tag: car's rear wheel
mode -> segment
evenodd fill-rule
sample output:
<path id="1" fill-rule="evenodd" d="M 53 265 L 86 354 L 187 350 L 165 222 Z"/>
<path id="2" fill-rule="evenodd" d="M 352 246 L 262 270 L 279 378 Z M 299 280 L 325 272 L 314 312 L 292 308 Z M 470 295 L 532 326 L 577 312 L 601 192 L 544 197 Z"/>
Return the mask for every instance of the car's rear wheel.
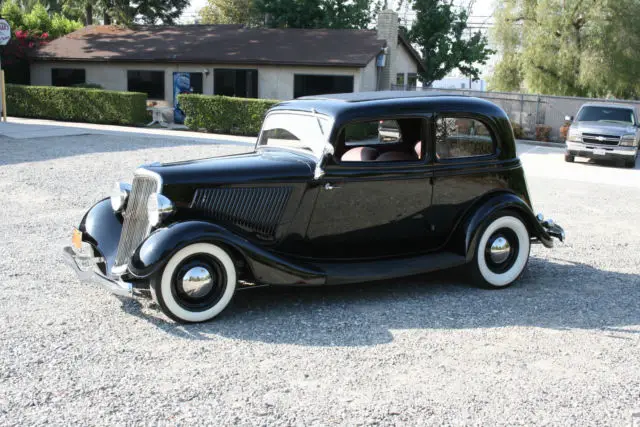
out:
<path id="1" fill-rule="evenodd" d="M 236 271 L 232 259 L 224 249 L 216 245 L 208 243 L 196 243 L 179 250 L 167 263 L 163 270 L 152 278 L 150 285 L 151 293 L 153 298 L 167 316 L 178 322 L 202 322 L 212 319 L 225 309 L 233 297 L 236 287 Z"/>
<path id="2" fill-rule="evenodd" d="M 568 153 L 565 153 L 564 158 L 566 163 L 567 162 L 574 162 L 575 158 L 575 156 Z"/>
<path id="3" fill-rule="evenodd" d="M 519 217 L 510 213 L 504 213 L 490 219 L 482 231 L 477 242 L 473 263 L 471 267 L 472 276 L 475 282 L 485 287 L 492 288 L 503 288 L 509 286 L 519 278 L 524 270 L 528 261 L 530 250 L 530 237 L 527 227 Z"/>

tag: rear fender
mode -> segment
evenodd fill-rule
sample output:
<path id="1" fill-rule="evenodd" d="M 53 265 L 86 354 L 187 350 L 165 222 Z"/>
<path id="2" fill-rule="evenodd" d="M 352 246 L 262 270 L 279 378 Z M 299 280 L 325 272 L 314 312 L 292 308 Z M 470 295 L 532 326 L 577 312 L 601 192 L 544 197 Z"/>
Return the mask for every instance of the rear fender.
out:
<path id="1" fill-rule="evenodd" d="M 456 253 L 466 256 L 467 261 L 471 261 L 475 255 L 476 246 L 482 230 L 487 223 L 488 219 L 493 217 L 500 212 L 507 211 L 517 214 L 523 221 L 527 227 L 531 237 L 538 240 L 546 246 L 551 247 L 554 245 L 551 237 L 536 218 L 528 204 L 519 197 L 512 193 L 497 193 L 473 206 L 469 211 L 466 216 L 459 224 L 450 245 L 452 250 Z"/>
<path id="2" fill-rule="evenodd" d="M 147 238 L 136 250 L 129 264 L 129 272 L 137 278 L 147 278 L 159 271 L 177 251 L 191 244 L 204 242 L 221 244 L 232 248 L 244 257 L 251 270 L 254 279 L 261 284 L 288 285 L 320 285 L 326 283 L 325 275 L 317 268 L 294 261 L 266 250 L 218 225 L 203 221 L 186 221 L 172 224 L 165 228 L 158 229 Z"/>

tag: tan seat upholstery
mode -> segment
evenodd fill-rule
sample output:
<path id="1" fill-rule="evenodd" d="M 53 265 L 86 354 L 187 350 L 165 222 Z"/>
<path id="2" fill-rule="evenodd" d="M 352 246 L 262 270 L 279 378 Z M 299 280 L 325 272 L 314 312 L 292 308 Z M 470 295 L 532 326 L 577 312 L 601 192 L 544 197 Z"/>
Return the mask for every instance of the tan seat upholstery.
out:
<path id="1" fill-rule="evenodd" d="M 341 157 L 341 161 L 356 161 L 354 162 L 363 161 L 374 161 L 378 156 L 379 152 L 375 148 L 369 147 L 355 147 L 345 152 Z"/>
<path id="2" fill-rule="evenodd" d="M 422 143 L 423 142 L 419 141 L 415 144 L 414 149 L 414 150 L 419 159 L 422 159 Z"/>

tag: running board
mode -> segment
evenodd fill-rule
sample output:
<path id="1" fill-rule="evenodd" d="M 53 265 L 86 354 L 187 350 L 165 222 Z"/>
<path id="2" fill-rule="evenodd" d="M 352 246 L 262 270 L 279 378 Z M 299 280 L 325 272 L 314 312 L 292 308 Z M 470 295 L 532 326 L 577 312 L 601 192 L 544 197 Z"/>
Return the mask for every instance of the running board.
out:
<path id="1" fill-rule="evenodd" d="M 353 283 L 360 283 L 411 276 L 464 265 L 467 261 L 464 256 L 448 252 L 440 252 L 431 254 L 399 259 L 393 259 L 359 262 L 327 263 L 313 263 L 326 274 L 326 285 L 335 285 Z"/>

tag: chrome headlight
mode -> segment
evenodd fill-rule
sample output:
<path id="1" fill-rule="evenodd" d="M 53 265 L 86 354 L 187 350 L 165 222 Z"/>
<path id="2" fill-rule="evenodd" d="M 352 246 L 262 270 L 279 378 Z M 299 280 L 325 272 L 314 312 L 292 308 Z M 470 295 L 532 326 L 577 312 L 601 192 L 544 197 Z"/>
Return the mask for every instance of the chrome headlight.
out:
<path id="1" fill-rule="evenodd" d="M 128 198 L 131 191 L 131 184 L 116 182 L 112 190 L 110 197 L 111 205 L 114 211 L 115 212 L 119 212 L 123 209 L 126 204 Z"/>
<path id="2" fill-rule="evenodd" d="M 175 207 L 172 201 L 163 195 L 158 193 L 152 193 L 149 197 L 147 203 L 147 210 L 149 222 L 154 227 L 161 223 L 175 211 Z"/>
<path id="3" fill-rule="evenodd" d="M 626 134 L 621 137 L 620 142 L 620 146 L 629 146 L 633 147 L 638 145 L 638 141 L 635 134 Z"/>
<path id="4" fill-rule="evenodd" d="M 572 128 L 569 129 L 569 132 L 567 137 L 567 141 L 570 142 L 582 142 L 582 134 L 580 130 Z"/>

